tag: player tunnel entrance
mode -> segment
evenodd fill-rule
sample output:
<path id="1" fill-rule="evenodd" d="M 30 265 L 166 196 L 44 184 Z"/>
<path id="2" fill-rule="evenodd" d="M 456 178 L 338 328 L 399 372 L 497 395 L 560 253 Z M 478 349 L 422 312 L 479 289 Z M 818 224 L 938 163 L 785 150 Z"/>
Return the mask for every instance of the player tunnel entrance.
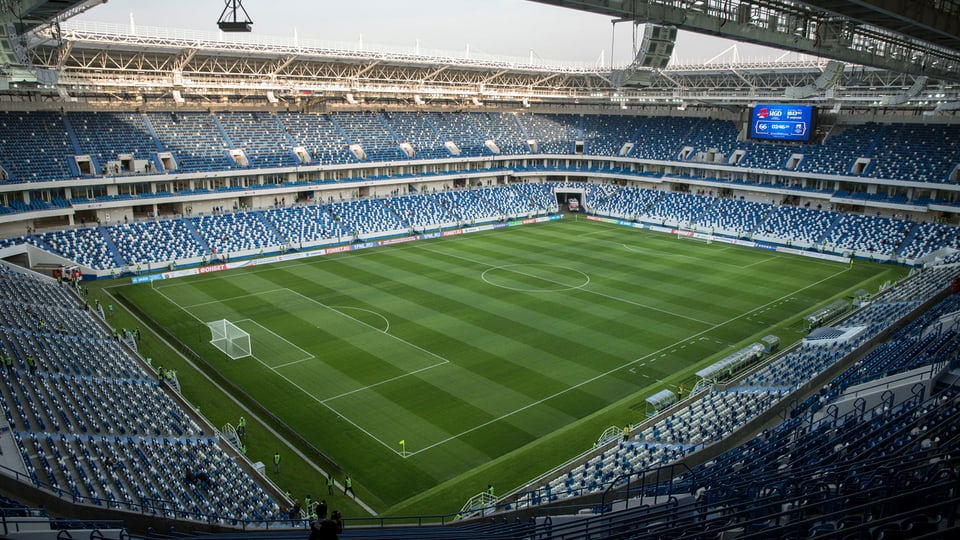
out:
<path id="1" fill-rule="evenodd" d="M 563 188 L 557 188 L 555 193 L 558 205 L 562 212 L 581 212 L 585 211 L 583 205 L 586 197 L 585 190 L 581 189 Z"/>

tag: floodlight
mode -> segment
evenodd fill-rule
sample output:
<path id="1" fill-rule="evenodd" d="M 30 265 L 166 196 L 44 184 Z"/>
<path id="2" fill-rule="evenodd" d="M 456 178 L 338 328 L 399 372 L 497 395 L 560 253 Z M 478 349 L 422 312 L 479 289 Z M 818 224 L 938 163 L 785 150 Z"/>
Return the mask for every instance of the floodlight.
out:
<path id="1" fill-rule="evenodd" d="M 252 23 L 245 9 L 242 5 L 242 0 L 225 0 L 225 7 L 220 16 L 218 23 L 219 29 L 224 32 L 252 32 Z"/>

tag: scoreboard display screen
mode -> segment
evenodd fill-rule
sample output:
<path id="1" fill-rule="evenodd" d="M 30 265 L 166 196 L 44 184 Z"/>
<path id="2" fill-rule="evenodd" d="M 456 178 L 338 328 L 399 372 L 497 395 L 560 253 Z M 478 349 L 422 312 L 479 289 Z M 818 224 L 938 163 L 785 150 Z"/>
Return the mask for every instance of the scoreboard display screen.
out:
<path id="1" fill-rule="evenodd" d="M 805 142 L 810 140 L 813 131 L 814 115 L 814 107 L 807 105 L 761 104 L 753 107 L 750 117 L 749 137 L 755 139 Z"/>

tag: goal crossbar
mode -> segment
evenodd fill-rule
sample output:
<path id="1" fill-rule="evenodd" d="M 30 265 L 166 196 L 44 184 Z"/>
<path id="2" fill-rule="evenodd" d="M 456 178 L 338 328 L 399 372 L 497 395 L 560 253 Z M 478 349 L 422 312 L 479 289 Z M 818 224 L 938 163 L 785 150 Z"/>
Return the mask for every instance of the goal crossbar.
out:
<path id="1" fill-rule="evenodd" d="M 711 245 L 715 236 L 711 233 L 699 232 L 695 230 L 679 228 L 676 228 L 677 239 L 685 239 L 703 241 Z"/>
<path id="2" fill-rule="evenodd" d="M 252 355 L 250 335 L 231 322 L 225 319 L 206 323 L 211 332 L 211 344 L 235 360 Z"/>

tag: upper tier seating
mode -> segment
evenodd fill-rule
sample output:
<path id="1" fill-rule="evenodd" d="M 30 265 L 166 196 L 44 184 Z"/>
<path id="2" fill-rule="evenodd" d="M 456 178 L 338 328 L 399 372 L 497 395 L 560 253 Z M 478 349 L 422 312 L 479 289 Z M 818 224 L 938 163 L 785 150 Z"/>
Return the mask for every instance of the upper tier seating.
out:
<path id="1" fill-rule="evenodd" d="M 824 143 L 820 145 L 813 144 L 802 147 L 804 158 L 798 166 L 797 171 L 812 173 L 838 175 L 851 175 L 853 166 L 857 158 L 872 156 L 878 138 L 883 128 L 879 124 L 868 123 L 863 125 L 844 127 L 836 127 Z"/>
<path id="2" fill-rule="evenodd" d="M 466 113 L 476 126 L 479 134 L 486 140 L 492 140 L 499 148 L 501 155 L 520 155 L 529 153 L 526 144 L 526 138 L 515 114 L 509 113 L 484 112 L 482 113 Z"/>
<path id="3" fill-rule="evenodd" d="M 960 126 L 952 125 L 927 125 L 895 124 L 886 127 L 877 139 L 875 158 L 866 172 L 868 177 L 931 183 L 941 183 L 949 181 L 948 176 L 960 162 Z"/>
<path id="4" fill-rule="evenodd" d="M 206 113 L 147 113 L 147 117 L 163 146 L 172 152 L 177 164 L 177 170 L 185 172 L 203 172 L 229 170 L 236 168 L 234 162 L 228 155 L 228 146 L 220 132 L 213 116 Z"/>
<path id="5" fill-rule="evenodd" d="M 780 170 L 784 169 L 790 156 L 795 153 L 799 153 L 803 151 L 802 147 L 779 144 L 755 142 L 751 142 L 744 147 L 746 151 L 743 158 L 737 164 L 738 166 L 755 169 Z"/>
<path id="6" fill-rule="evenodd" d="M 452 156 L 444 146 L 439 134 L 429 121 L 428 116 L 420 113 L 404 112 L 396 112 L 394 113 L 382 113 L 388 124 L 398 136 L 400 142 L 410 143 L 415 152 L 415 157 L 419 159 L 448 159 Z"/>
<path id="7" fill-rule="evenodd" d="M 313 163 L 337 164 L 356 163 L 357 159 L 348 148 L 348 144 L 343 135 L 331 121 L 327 115 L 298 113 L 279 113 L 278 117 L 289 135 L 297 144 L 303 146 L 310 155 Z"/>
<path id="8" fill-rule="evenodd" d="M 106 165 L 112 161 L 118 161 L 121 154 L 131 155 L 134 160 L 152 160 L 152 154 L 158 151 L 157 142 L 149 132 L 145 124 L 143 115 L 139 113 L 89 112 L 70 112 L 67 117 L 79 143 L 81 153 L 93 156 L 101 169 L 94 173 L 117 174 L 117 170 L 110 170 Z M 125 171 L 121 169 L 118 174 L 127 174 L 136 171 Z M 153 161 L 151 167 L 157 164 Z"/>
<path id="9" fill-rule="evenodd" d="M 411 159 L 402 150 L 399 145 L 403 141 L 398 140 L 398 136 L 392 132 L 379 114 L 367 112 L 355 113 L 336 112 L 329 114 L 330 118 L 342 131 L 350 144 L 359 144 L 365 153 L 368 161 L 394 161 Z"/>
<path id="10" fill-rule="evenodd" d="M 737 123 L 712 118 L 620 115 L 480 112 L 425 113 L 413 112 L 337 112 L 323 114 L 280 112 L 153 112 L 149 113 L 71 112 L 64 115 L 48 112 L 5 112 L 0 122 L 0 182 L 34 182 L 98 176 L 106 163 L 114 161 L 122 154 L 134 156 L 136 170 L 105 171 L 114 174 L 164 172 L 153 153 L 168 150 L 174 157 L 177 172 L 223 172 L 243 168 L 248 169 L 341 164 L 418 159 L 530 155 L 534 140 L 538 154 L 573 155 L 578 141 L 583 141 L 583 154 L 673 162 L 710 163 L 728 167 L 734 151 L 745 151 L 735 166 L 755 170 L 784 171 L 792 154 L 802 155 L 795 172 L 862 177 L 936 184 L 947 182 L 960 162 L 960 126 L 937 124 L 867 124 L 835 126 L 825 142 L 800 145 L 739 140 Z M 925 204 L 932 198 L 926 192 L 914 197 L 895 187 L 889 194 L 869 196 L 878 201 Z M 801 191 L 799 179 L 791 177 L 762 182 Z M 90 155 L 97 170 L 90 170 L 73 158 L 77 155 Z M 232 158 L 230 150 L 243 149 L 248 163 Z M 10 201 L 0 212 L 25 211 Z M 350 150 L 350 144 L 358 144 L 364 152 L 359 157 Z M 855 169 L 857 158 L 868 158 L 870 163 Z M 758 182 L 732 178 L 733 184 L 754 184 Z M 412 145 L 414 157 L 400 146 L 405 143 Z M 151 160 L 149 169 L 144 169 L 142 160 Z"/>
<path id="11" fill-rule="evenodd" d="M 738 148 L 737 138 L 738 134 L 738 128 L 734 122 L 708 119 L 697 119 L 690 138 L 679 142 L 684 145 L 693 147 L 693 154 L 690 159 L 695 159 L 699 156 L 701 161 L 716 162 L 725 164 L 733 151 Z M 752 150 L 747 152 L 747 160 L 750 156 Z"/>
<path id="12" fill-rule="evenodd" d="M 682 149 L 696 134 L 702 126 L 698 119 L 688 118 L 678 118 L 659 117 L 655 118 L 641 118 L 641 124 L 635 140 L 636 145 L 630 156 L 635 158 L 668 161 L 675 161 L 679 159 Z"/>
<path id="13" fill-rule="evenodd" d="M 0 114 L 0 164 L 9 176 L 4 181 L 9 182 L 35 182 L 77 178 L 77 173 L 70 163 L 72 156 L 78 153 L 59 114 L 39 111 L 30 113 L 5 111 Z"/>
<path id="14" fill-rule="evenodd" d="M 242 149 L 251 168 L 291 167 L 299 165 L 300 161 L 293 152 L 293 146 L 280 125 L 276 116 L 269 113 L 247 112 L 217 113 L 217 118 L 234 148 Z"/>
<path id="15" fill-rule="evenodd" d="M 580 140 L 579 129 L 580 117 L 572 114 L 523 114 L 518 116 L 519 122 L 525 129 L 528 136 L 538 144 L 538 153 L 547 154 L 572 154 L 575 141 Z"/>
<path id="16" fill-rule="evenodd" d="M 614 115 L 585 115 L 583 122 L 583 129 L 585 144 L 585 153 L 590 155 L 605 156 L 618 156 L 625 143 L 635 142 L 637 133 L 641 130 L 642 117 Z"/>
<path id="17" fill-rule="evenodd" d="M 456 114 L 426 113 L 427 119 L 436 129 L 442 141 L 447 142 L 453 142 L 459 149 L 462 157 L 476 157 L 493 154 L 484 144 L 486 139 L 483 133 L 468 114 Z"/>

